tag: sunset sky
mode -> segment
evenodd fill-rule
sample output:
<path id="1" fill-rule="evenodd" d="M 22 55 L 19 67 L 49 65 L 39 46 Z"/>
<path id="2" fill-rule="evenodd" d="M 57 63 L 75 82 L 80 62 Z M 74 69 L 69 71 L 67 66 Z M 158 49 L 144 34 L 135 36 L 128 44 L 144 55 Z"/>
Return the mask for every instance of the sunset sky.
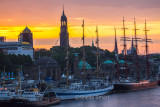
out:
<path id="1" fill-rule="evenodd" d="M 68 27 L 70 39 L 70 46 L 74 47 L 78 47 L 82 45 L 81 36 L 82 38 L 82 29 L 81 27 L 83 18 L 85 21 L 85 27 L 86 45 L 91 45 L 92 37 L 94 41 L 96 36 L 95 31 L 96 25 L 99 27 L 100 45 L 101 48 L 106 49 L 112 51 L 114 47 L 114 25 L 117 29 L 119 52 L 122 48 L 122 42 L 119 37 L 123 35 L 122 29 L 122 20 L 124 15 L 126 22 L 126 26 L 128 29 L 126 32 L 127 36 L 132 38 L 134 34 L 133 29 L 134 29 L 133 20 L 135 16 L 137 23 L 137 28 L 140 29 L 137 33 L 139 38 L 144 38 L 144 24 L 145 18 L 147 21 L 147 26 L 150 31 L 148 33 L 148 37 L 152 39 L 153 43 L 150 46 L 150 53 L 156 53 L 156 52 L 160 53 L 160 0 L 0 0 L 0 36 L 6 36 L 7 41 L 16 41 L 19 34 L 27 25 L 31 30 L 33 34 L 34 40 L 34 48 L 44 48 L 48 49 L 52 46 L 56 46 L 56 42 L 58 39 L 57 45 L 59 45 L 60 22 L 60 18 L 62 14 L 64 4 L 65 13 L 68 19 Z M 140 43 L 139 48 L 141 54 L 144 54 L 144 50 L 143 43 Z M 128 42 L 127 48 L 130 48 L 131 43 Z"/>

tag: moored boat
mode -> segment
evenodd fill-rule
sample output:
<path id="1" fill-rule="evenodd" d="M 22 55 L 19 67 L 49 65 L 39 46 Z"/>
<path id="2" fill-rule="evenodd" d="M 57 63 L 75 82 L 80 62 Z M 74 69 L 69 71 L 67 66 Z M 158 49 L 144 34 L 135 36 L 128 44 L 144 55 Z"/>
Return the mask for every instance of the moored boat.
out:
<path id="1" fill-rule="evenodd" d="M 157 86 L 157 81 L 150 81 L 146 80 L 144 81 L 136 82 L 122 83 L 115 83 L 114 86 L 114 90 L 117 91 L 126 91 L 139 90 L 152 88 L 156 88 Z"/>
<path id="2" fill-rule="evenodd" d="M 110 87 L 100 89 L 92 90 L 72 90 L 62 89 L 58 89 L 54 90 L 54 92 L 57 98 L 58 97 L 62 99 L 60 100 L 64 100 L 79 99 L 89 97 L 97 96 L 104 95 L 110 92 L 113 88 L 113 86 L 108 86 Z"/>
<path id="3" fill-rule="evenodd" d="M 7 89 L 6 87 L 5 89 L 5 76 L 6 75 L 4 75 L 4 80 L 3 83 L 4 87 L 2 88 L 0 88 L 0 105 L 3 107 L 11 105 L 10 104 L 10 100 L 15 94 L 15 92 Z M 5 66 L 4 67 L 4 73 L 5 74 Z"/>
<path id="4" fill-rule="evenodd" d="M 158 80 L 158 84 L 160 87 L 160 80 Z"/>
<path id="5" fill-rule="evenodd" d="M 14 98 L 10 100 L 10 105 L 7 107 L 46 107 L 58 104 L 58 102 L 59 104 L 61 100 L 60 99 L 60 98 L 45 99 L 38 101 L 31 101 L 28 99 L 23 99 L 25 98 L 17 97 L 19 98 Z"/>
<path id="6" fill-rule="evenodd" d="M 19 70 L 19 79 L 18 83 L 19 83 L 15 94 L 14 95 L 10 94 L 12 93 L 6 90 L 2 93 L 2 92 L 0 92 L 0 95 L 2 94 L 2 96 L 0 96 L 0 98 L 0 99 L 4 99 L 5 100 L 0 100 L 0 106 L 1 104 L 2 106 L 3 107 L 47 107 L 52 105 L 57 104 L 61 101 L 60 98 L 45 98 L 44 99 L 43 94 L 40 94 L 37 88 L 32 89 L 28 90 L 26 90 L 22 91 L 21 88 L 21 74 Z"/>

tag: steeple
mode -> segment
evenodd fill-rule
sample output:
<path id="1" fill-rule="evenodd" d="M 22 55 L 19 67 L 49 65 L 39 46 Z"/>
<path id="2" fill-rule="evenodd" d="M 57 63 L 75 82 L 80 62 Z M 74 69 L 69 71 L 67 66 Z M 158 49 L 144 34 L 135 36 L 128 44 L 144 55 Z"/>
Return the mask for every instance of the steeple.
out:
<path id="1" fill-rule="evenodd" d="M 64 12 L 64 4 L 63 7 L 63 15 L 65 15 Z"/>
<path id="2" fill-rule="evenodd" d="M 118 48 L 117 43 L 116 32 L 116 28 L 114 28 L 115 32 L 115 46 L 113 52 L 118 55 Z"/>
<path id="3" fill-rule="evenodd" d="M 61 23 L 62 21 L 67 22 L 67 18 L 64 12 L 64 5 L 63 8 L 63 12 L 61 18 Z"/>

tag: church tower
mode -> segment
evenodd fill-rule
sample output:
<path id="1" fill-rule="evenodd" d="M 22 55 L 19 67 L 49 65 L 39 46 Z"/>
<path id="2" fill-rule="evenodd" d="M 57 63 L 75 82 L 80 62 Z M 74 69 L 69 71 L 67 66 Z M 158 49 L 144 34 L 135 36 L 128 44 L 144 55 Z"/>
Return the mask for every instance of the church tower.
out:
<path id="1" fill-rule="evenodd" d="M 60 46 L 66 47 L 67 45 L 68 44 L 69 47 L 69 33 L 68 34 L 67 17 L 65 16 L 65 13 L 64 13 L 64 7 L 63 7 L 63 12 L 61 17 L 61 27 L 60 27 Z M 67 42 L 68 42 L 68 43 Z"/>

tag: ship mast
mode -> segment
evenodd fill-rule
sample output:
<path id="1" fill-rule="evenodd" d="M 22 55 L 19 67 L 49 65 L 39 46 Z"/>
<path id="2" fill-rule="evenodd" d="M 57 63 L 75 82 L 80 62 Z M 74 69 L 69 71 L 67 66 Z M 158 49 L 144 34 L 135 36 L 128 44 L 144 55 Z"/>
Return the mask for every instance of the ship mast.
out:
<path id="1" fill-rule="evenodd" d="M 68 90 L 68 86 L 69 82 L 68 80 L 69 72 L 69 54 L 68 49 L 69 45 L 68 41 L 69 43 L 68 38 L 68 36 L 66 36 L 66 55 L 65 59 L 66 63 L 66 68 L 65 68 L 67 75 L 67 88 Z"/>
<path id="2" fill-rule="evenodd" d="M 145 31 L 144 29 L 145 35 L 145 41 L 146 45 L 145 43 L 146 47 L 145 45 L 146 51 L 146 62 L 147 68 L 148 80 L 150 78 L 149 75 L 149 67 L 148 54 L 148 42 L 151 42 L 151 39 L 148 39 L 147 32 L 150 30 L 147 30 L 147 24 L 145 19 Z"/>
<path id="3" fill-rule="evenodd" d="M 5 89 L 5 66 L 3 67 L 4 69 L 4 82 L 3 80 L 4 84 L 4 91 Z"/>
<path id="4" fill-rule="evenodd" d="M 98 27 L 96 25 L 96 31 L 97 37 L 96 41 L 97 47 L 97 54 L 96 52 L 97 60 L 97 79 L 99 76 L 99 38 L 98 31 Z"/>
<path id="5" fill-rule="evenodd" d="M 22 66 L 21 64 L 21 68 L 19 72 L 20 84 L 20 95 L 22 95 L 22 94 L 21 87 L 22 89 L 21 84 L 21 74 L 22 70 Z"/>
<path id="6" fill-rule="evenodd" d="M 127 46 L 126 41 L 129 41 L 129 39 L 130 38 L 126 37 L 126 29 L 129 29 L 125 27 L 125 21 L 123 16 L 123 29 L 122 27 L 123 31 L 124 34 L 122 38 L 121 36 L 121 40 L 125 43 L 123 43 L 124 49 L 125 63 L 126 78 L 127 76 L 128 78 L 127 65 Z"/>
<path id="7" fill-rule="evenodd" d="M 83 25 L 82 23 L 83 33 L 82 39 L 83 43 L 83 50 L 82 48 L 83 54 L 83 84 L 85 84 L 85 42 L 84 29 L 84 18 L 83 20 Z"/>
<path id="8" fill-rule="evenodd" d="M 116 34 L 117 36 L 116 28 L 114 26 L 115 34 L 115 47 L 116 47 L 114 51 L 115 51 L 115 54 L 117 66 L 117 70 L 118 82 L 119 80 L 119 64 L 118 59 L 119 61 L 118 56 L 118 52 L 117 43 Z"/>
<path id="9" fill-rule="evenodd" d="M 136 25 L 136 21 L 134 17 L 134 28 L 135 38 L 133 38 L 135 42 L 136 52 L 136 63 L 137 77 L 137 81 L 139 81 L 139 71 L 138 68 L 139 70 L 138 57 L 138 41 L 140 41 L 140 38 L 137 38 L 137 30 L 140 30 L 138 29 L 137 29 Z"/>
<path id="10" fill-rule="evenodd" d="M 22 65 L 21 68 L 18 68 L 18 72 L 19 70 L 18 75 L 18 86 L 16 88 L 16 92 L 18 95 L 20 90 L 20 95 L 22 95 L 21 90 L 21 75 Z M 19 89 L 19 90 L 18 91 L 18 89 Z"/>

